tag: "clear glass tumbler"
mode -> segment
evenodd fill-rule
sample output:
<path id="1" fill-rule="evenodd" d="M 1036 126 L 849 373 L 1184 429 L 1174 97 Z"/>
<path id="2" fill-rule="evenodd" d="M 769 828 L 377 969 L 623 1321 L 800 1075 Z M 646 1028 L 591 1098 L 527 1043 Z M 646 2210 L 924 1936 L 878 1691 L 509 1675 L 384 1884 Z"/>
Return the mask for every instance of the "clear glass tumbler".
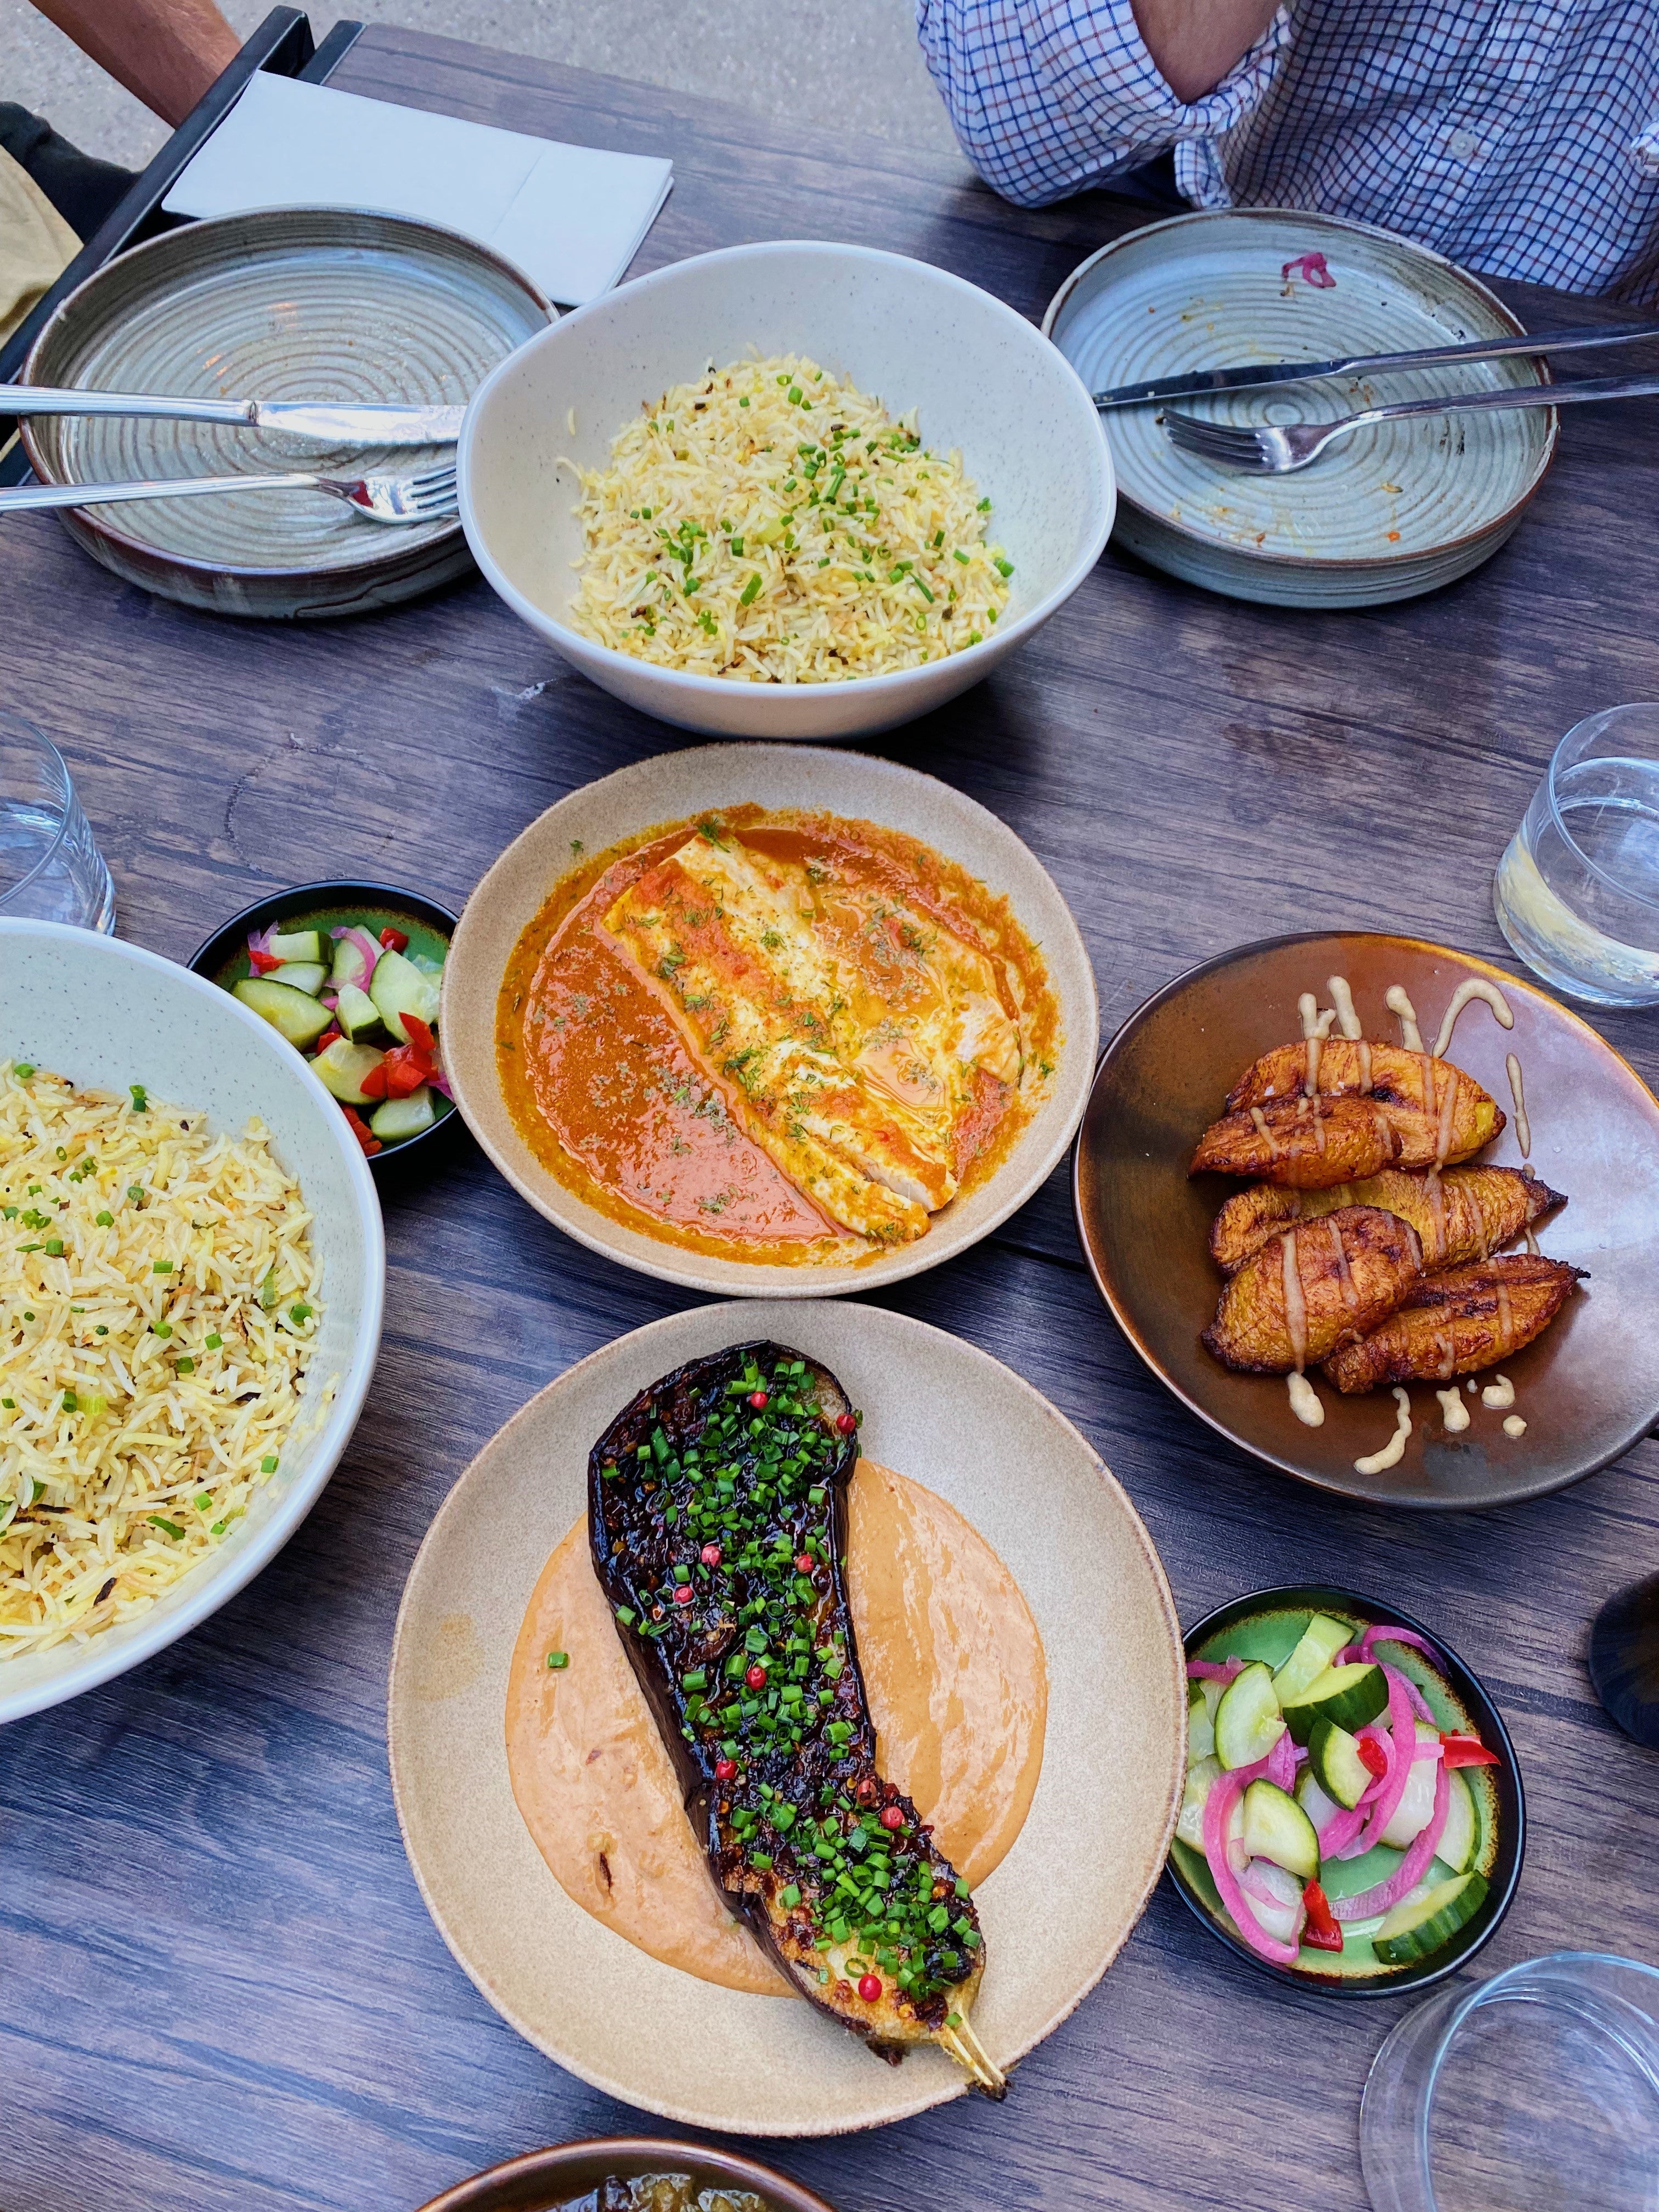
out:
<path id="1" fill-rule="evenodd" d="M 110 933 L 115 922 L 115 895 L 109 869 L 99 852 L 62 756 L 36 727 L 13 714 L 0 711 L 0 918 L 43 920 Z"/>
<path id="2" fill-rule="evenodd" d="M 1360 2117 L 1361 2167 L 1375 2212 L 1651 2212 L 1659 2196 L 1659 1971 L 1638 1962 L 1598 1953 L 1559 1952 L 1518 1964 L 1475 1986 L 1450 1982 L 1397 2024 L 1379 2050 L 1365 2084 Z"/>
<path id="3" fill-rule="evenodd" d="M 1622 1006 L 1659 1006 L 1659 703 L 1618 706 L 1585 719 L 1566 734 L 1496 872 L 1492 893 L 1497 920 L 1516 955 L 1545 980 L 1570 996 L 1594 1004 Z"/>

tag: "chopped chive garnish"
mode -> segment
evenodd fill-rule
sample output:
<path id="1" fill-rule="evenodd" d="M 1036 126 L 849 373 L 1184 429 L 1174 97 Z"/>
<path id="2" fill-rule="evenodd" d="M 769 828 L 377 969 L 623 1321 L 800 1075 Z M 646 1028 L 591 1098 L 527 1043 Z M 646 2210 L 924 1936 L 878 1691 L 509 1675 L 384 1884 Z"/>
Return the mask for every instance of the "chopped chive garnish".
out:
<path id="1" fill-rule="evenodd" d="M 562 1670 L 568 1668 L 569 1662 L 568 1653 L 562 1650 L 554 1650 L 548 1653 L 546 1656 L 546 1664 L 549 1669 L 556 1671 Z"/>

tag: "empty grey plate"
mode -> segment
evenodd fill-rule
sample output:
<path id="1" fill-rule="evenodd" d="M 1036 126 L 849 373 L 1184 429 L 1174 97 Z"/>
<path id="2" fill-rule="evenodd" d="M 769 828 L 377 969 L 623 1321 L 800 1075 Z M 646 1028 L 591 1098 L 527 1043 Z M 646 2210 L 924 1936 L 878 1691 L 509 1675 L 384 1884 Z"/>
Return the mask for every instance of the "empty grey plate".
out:
<path id="1" fill-rule="evenodd" d="M 342 209 L 299 208 L 253 212 L 183 225 L 116 258 L 76 289 L 43 329 L 26 362 L 23 381 L 71 387 L 221 398 L 465 404 L 499 362 L 550 320 L 550 304 L 518 270 L 473 241 L 422 222 Z M 309 617 L 382 609 L 465 572 L 471 560 L 458 519 L 391 529 L 364 521 L 326 495 L 279 491 L 65 511 L 63 525 L 94 557 L 126 580 L 193 606 L 245 616 Z M 63 416 L 26 421 L 21 434 L 36 474 L 47 482 L 91 482 L 287 471 L 357 476 L 371 469 L 411 474 L 447 457 L 453 448 L 329 449 L 249 430 L 164 421 Z"/>
<path id="2" fill-rule="evenodd" d="M 1116 538 L 1153 565 L 1205 587 L 1244 599 L 1310 608 L 1372 605 L 1421 594 L 1469 572 L 1503 545 L 1540 483 L 1556 449 L 1557 411 L 1544 408 L 1490 416 L 1426 417 L 1358 430 L 1296 475 L 1258 477 L 1221 468 L 1171 447 L 1155 404 L 1112 410 L 1103 416 L 1119 483 Z M 1113 241 L 1076 270 L 1050 302 L 1042 326 L 1094 392 L 1199 368 L 1375 354 L 1519 333 L 1524 328 L 1481 283 L 1440 256 L 1372 226 L 1292 211 L 1244 210 L 1194 213 L 1150 226 Z M 1542 363 L 1523 358 L 1182 399 L 1180 410 L 1239 425 L 1328 419 L 1370 405 L 1438 392 L 1547 382 Z"/>

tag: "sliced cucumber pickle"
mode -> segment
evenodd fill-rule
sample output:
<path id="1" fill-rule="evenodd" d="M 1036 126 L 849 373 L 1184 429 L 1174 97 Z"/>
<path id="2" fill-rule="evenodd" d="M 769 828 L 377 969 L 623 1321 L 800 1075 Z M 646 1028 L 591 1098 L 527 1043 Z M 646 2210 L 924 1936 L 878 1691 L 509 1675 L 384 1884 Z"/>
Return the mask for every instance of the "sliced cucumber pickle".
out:
<path id="1" fill-rule="evenodd" d="M 1301 1745 L 1309 1744 L 1314 1723 L 1322 1717 L 1352 1734 L 1377 1717 L 1388 1705 L 1388 1686 L 1382 1668 L 1375 1663 L 1356 1662 L 1325 1669 L 1301 1696 L 1285 1702 L 1283 1713 L 1295 1741 Z"/>
<path id="2" fill-rule="evenodd" d="M 1200 1853 L 1204 1850 L 1203 1817 L 1205 1807 L 1211 1788 L 1222 1772 L 1218 1761 L 1210 1755 L 1197 1760 L 1188 1771 L 1176 1832 L 1178 1838 Z"/>
<path id="3" fill-rule="evenodd" d="M 1189 1766 L 1214 1753 L 1214 1716 L 1225 1685 L 1210 1680 L 1203 1679 L 1188 1681 L 1188 1758 Z"/>
<path id="4" fill-rule="evenodd" d="M 320 962 L 289 962 L 271 972 L 267 979 L 271 982 L 283 985 L 315 998 L 323 989 L 327 973 L 325 967 Z"/>
<path id="5" fill-rule="evenodd" d="M 301 1049 L 313 1042 L 332 1022 L 332 1014 L 314 998 L 271 979 L 246 977 L 234 983 L 234 994 L 279 1031 L 291 1043 Z"/>
<path id="6" fill-rule="evenodd" d="M 1267 1755 L 1284 1731 L 1285 1725 L 1273 1690 L 1271 1672 L 1261 1662 L 1247 1665 L 1224 1690 L 1215 1713 L 1215 1750 L 1222 1767 L 1231 1769 L 1252 1764 Z"/>
<path id="7" fill-rule="evenodd" d="M 381 1103 L 370 1118 L 369 1125 L 372 1133 L 385 1142 L 400 1141 L 420 1133 L 432 1126 L 436 1118 L 433 1091 L 423 1085 L 405 1097 L 389 1099 Z"/>
<path id="8" fill-rule="evenodd" d="M 1262 1778 L 1249 1784 L 1244 1793 L 1241 1840 L 1250 1856 L 1267 1859 L 1305 1882 L 1317 1877 L 1320 1856 L 1317 1835 L 1305 1811 L 1286 1792 Z"/>
<path id="9" fill-rule="evenodd" d="M 325 959 L 322 932 L 312 929 L 285 933 L 273 932 L 267 942 L 266 949 L 270 956 L 283 963 L 320 963 Z"/>
<path id="10" fill-rule="evenodd" d="M 349 981 L 339 985 L 335 1016 L 344 1036 L 355 1043 L 363 1045 L 382 1045 L 389 1041 L 389 1033 L 381 1013 L 368 994 Z"/>
<path id="11" fill-rule="evenodd" d="M 410 1041 L 403 1023 L 404 1014 L 412 1014 L 432 1028 L 436 1026 L 439 1007 L 439 985 L 434 978 L 422 972 L 404 956 L 389 950 L 380 956 L 368 992 L 394 1038 L 402 1044 Z"/>
<path id="12" fill-rule="evenodd" d="M 1309 1738 L 1310 1769 L 1326 1794 L 1342 1808 L 1352 1808 L 1374 1778 L 1361 1759 L 1356 1737 L 1322 1716 L 1315 1721 Z"/>
<path id="13" fill-rule="evenodd" d="M 356 1106 L 369 1103 L 368 1095 L 361 1087 L 364 1076 L 381 1063 L 385 1054 L 376 1049 L 337 1038 L 313 1059 L 312 1066 L 327 1090 L 342 1103 Z"/>
<path id="14" fill-rule="evenodd" d="M 1379 1840 L 1392 1848 L 1406 1850 L 1426 1826 L 1432 1816 L 1440 1761 L 1433 1758 L 1415 1759 L 1398 1803 Z M 1437 1730 L 1419 1721 L 1414 1728 L 1418 1744 L 1437 1742 Z"/>
<path id="15" fill-rule="evenodd" d="M 1447 1818 L 1435 1853 L 1437 1859 L 1454 1872 L 1464 1872 L 1471 1867 L 1476 1852 L 1479 1829 L 1473 1794 L 1462 1772 L 1455 1770 L 1449 1774 L 1449 1806 Z"/>
<path id="16" fill-rule="evenodd" d="M 1429 1955 L 1446 1943 L 1474 1917 L 1487 1897 L 1487 1882 L 1479 1872 L 1463 1872 L 1434 1887 L 1426 1895 L 1411 1903 L 1403 1902 L 1387 1915 L 1371 1941 L 1375 1955 L 1383 1966 L 1402 1966 Z"/>
<path id="17" fill-rule="evenodd" d="M 1329 1666 L 1338 1652 L 1355 1638 L 1352 1624 L 1315 1613 L 1292 1652 L 1273 1677 L 1274 1689 L 1282 1706 L 1304 1694 L 1313 1683 Z"/>

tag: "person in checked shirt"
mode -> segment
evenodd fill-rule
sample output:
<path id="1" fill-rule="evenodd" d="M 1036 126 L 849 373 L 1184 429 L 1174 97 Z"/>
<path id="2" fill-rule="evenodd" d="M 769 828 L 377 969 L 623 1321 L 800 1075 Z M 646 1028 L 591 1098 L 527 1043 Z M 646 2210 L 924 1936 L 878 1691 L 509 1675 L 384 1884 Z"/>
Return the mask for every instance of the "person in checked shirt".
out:
<path id="1" fill-rule="evenodd" d="M 920 43 L 964 152 L 983 179 L 1011 201 L 1038 206 L 1103 183 L 1155 197 L 1161 171 L 1171 205 L 1292 207 L 1364 221 L 1406 234 L 1477 271 L 1638 304 L 1659 304 L 1659 0 L 917 0 Z"/>

